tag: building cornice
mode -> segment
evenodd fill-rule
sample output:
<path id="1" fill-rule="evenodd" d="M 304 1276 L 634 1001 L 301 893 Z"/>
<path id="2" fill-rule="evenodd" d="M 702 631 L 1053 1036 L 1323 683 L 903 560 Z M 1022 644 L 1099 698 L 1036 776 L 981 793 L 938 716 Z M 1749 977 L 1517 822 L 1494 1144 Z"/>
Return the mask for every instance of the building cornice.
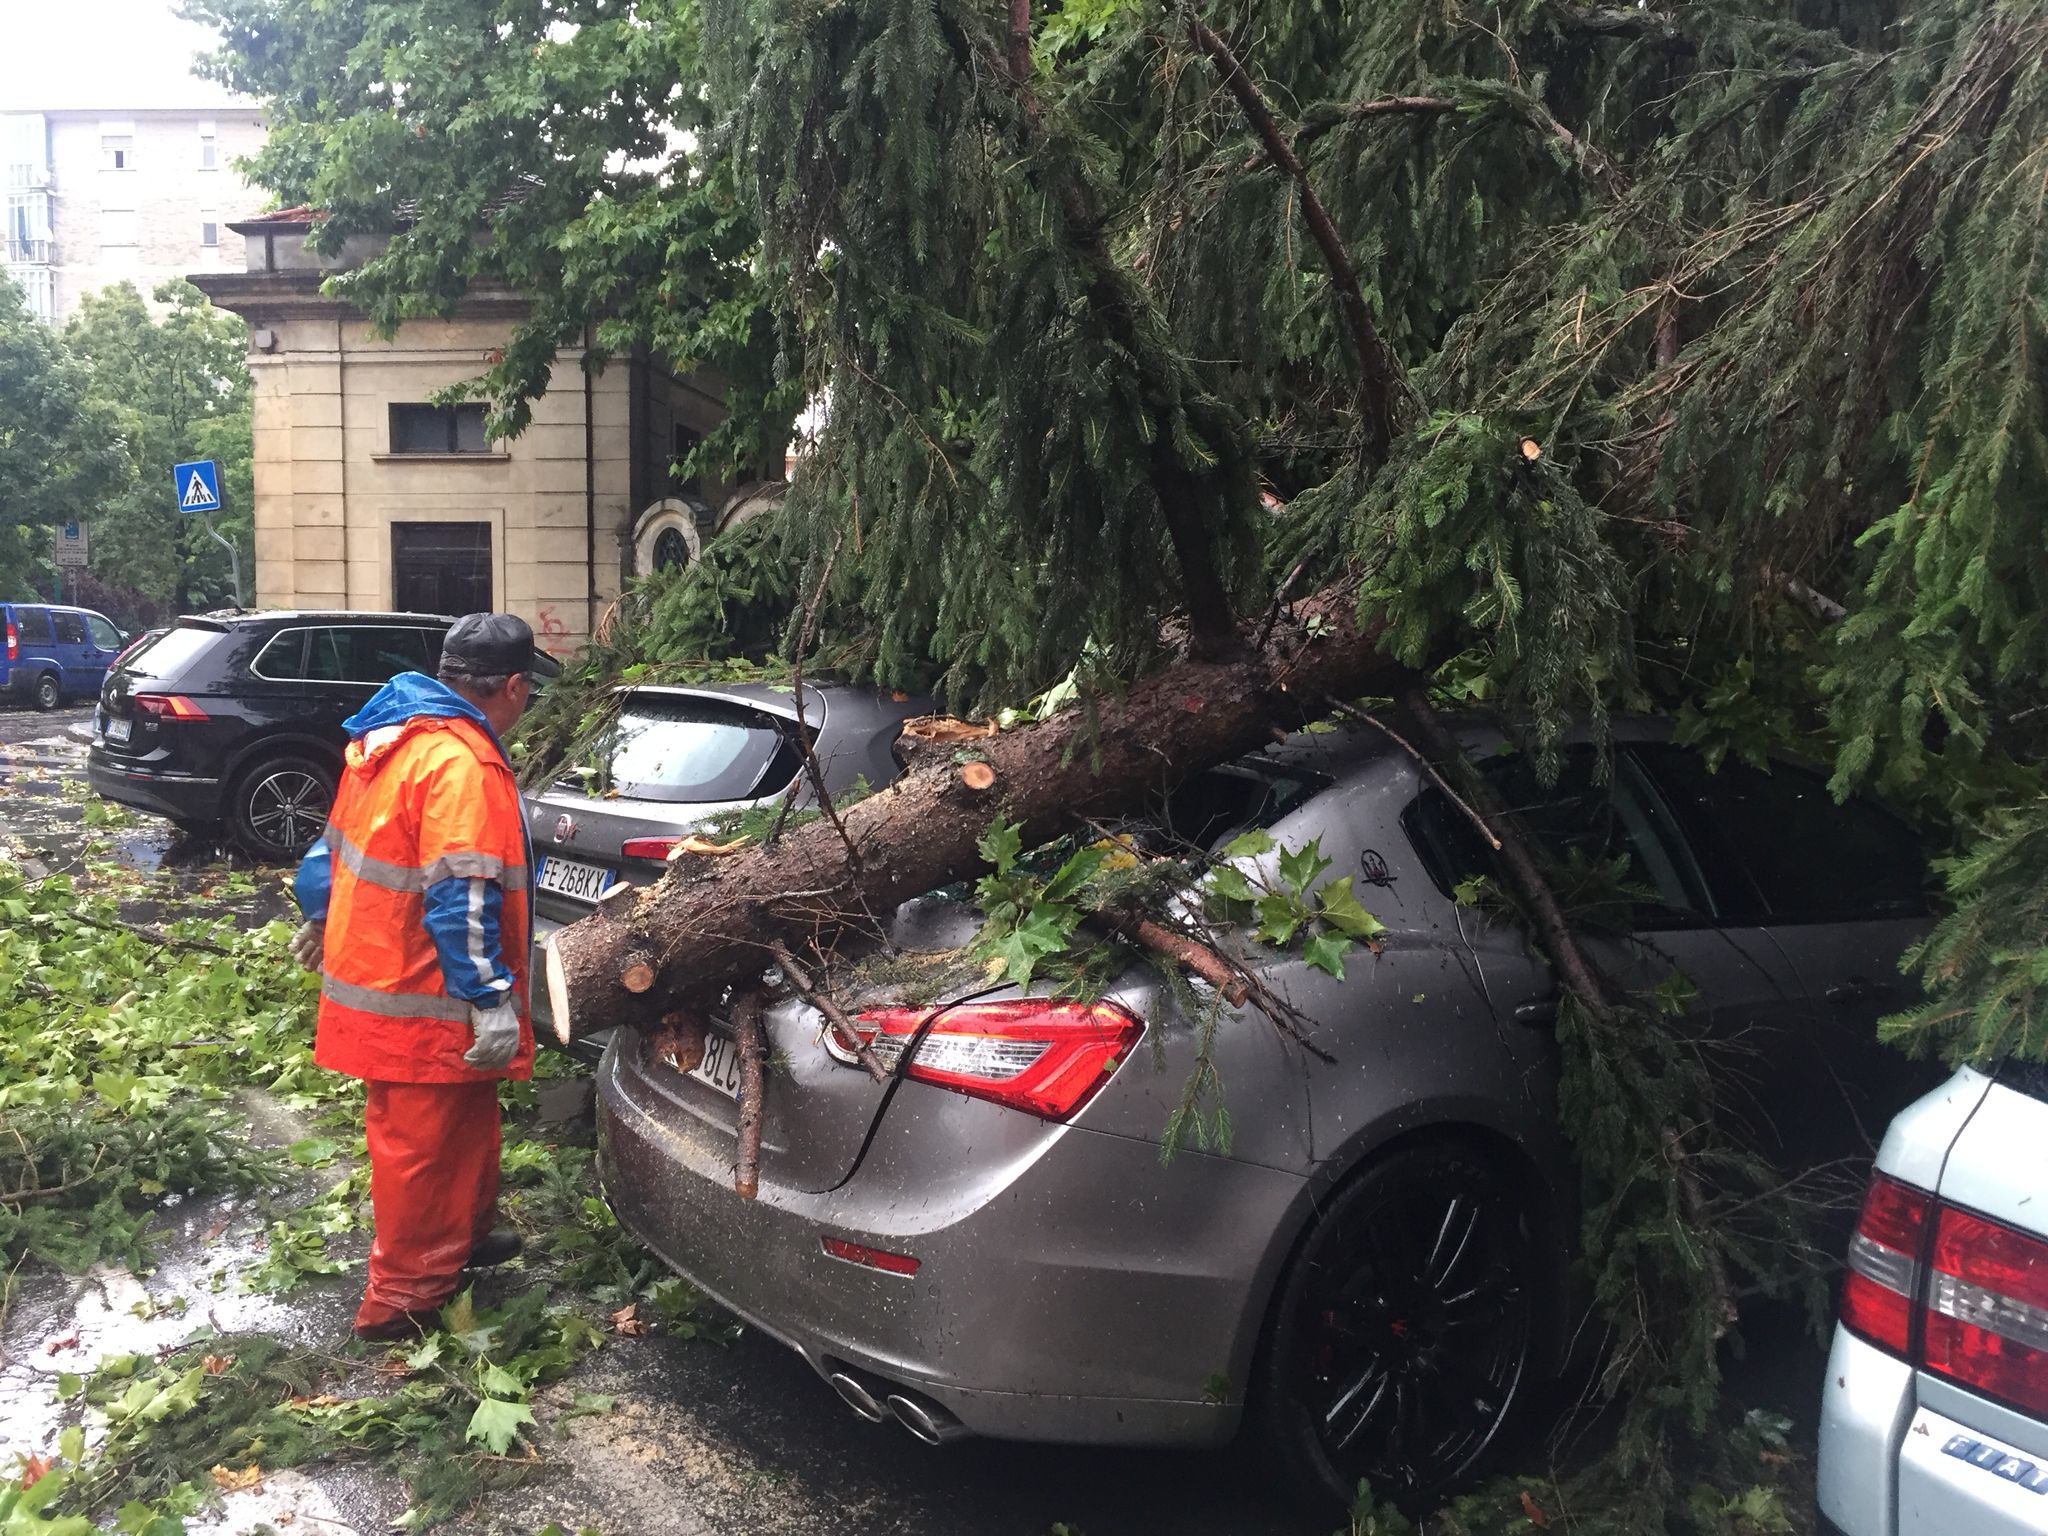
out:
<path id="1" fill-rule="evenodd" d="M 216 306 L 250 319 L 330 319 L 367 320 L 367 314 L 360 307 L 322 291 L 328 273 L 309 270 L 290 270 L 275 272 L 211 272 L 191 275 L 188 280 Z M 515 289 L 494 286 L 474 288 L 462 297 L 446 316 L 419 316 L 423 320 L 475 318 L 523 318 L 530 310 L 530 301 Z"/>

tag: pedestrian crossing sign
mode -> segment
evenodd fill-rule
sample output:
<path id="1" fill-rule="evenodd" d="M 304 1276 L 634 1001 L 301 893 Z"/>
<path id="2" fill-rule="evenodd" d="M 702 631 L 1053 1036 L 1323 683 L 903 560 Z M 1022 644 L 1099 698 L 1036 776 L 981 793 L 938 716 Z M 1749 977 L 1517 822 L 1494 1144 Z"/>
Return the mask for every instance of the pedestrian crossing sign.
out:
<path id="1" fill-rule="evenodd" d="M 174 466 L 173 476 L 178 508 L 181 513 L 211 513 L 221 509 L 217 460 L 182 463 Z"/>

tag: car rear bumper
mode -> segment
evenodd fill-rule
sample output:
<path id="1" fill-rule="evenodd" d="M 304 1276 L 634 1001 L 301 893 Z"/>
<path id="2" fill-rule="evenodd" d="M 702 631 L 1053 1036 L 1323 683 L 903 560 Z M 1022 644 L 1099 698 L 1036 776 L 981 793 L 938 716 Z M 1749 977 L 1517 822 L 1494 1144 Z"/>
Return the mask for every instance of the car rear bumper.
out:
<path id="1" fill-rule="evenodd" d="M 195 776 L 124 763 L 95 748 L 88 754 L 88 779 L 91 790 L 104 799 L 181 821 L 211 821 L 221 819 L 221 783 L 218 778 Z"/>
<path id="2" fill-rule="evenodd" d="M 1897 1530 L 1896 1471 L 1898 1452 L 1914 1409 L 1913 1368 L 1838 1327 L 1830 1350 L 1820 1416 L 1816 1498 L 1820 1516 L 1845 1536 L 1894 1536 Z"/>
<path id="3" fill-rule="evenodd" d="M 945 1091 L 905 1082 L 855 1173 L 837 1189 L 813 1194 L 762 1181 L 757 1201 L 741 1201 L 732 1190 L 732 1140 L 674 1111 L 615 1043 L 598 1072 L 599 1164 L 607 1196 L 623 1224 L 708 1295 L 801 1354 L 823 1377 L 847 1371 L 877 1396 L 906 1388 L 954 1432 L 1037 1441 L 1191 1445 L 1223 1443 L 1236 1432 L 1263 1304 L 1306 1182 L 1296 1174 L 1185 1152 L 1163 1168 L 1155 1144 L 1057 1125 L 1020 1156 L 1016 1139 L 990 1134 L 981 1147 L 942 1145 L 917 1097 Z M 827 1256 L 821 1242 L 828 1236 L 919 1259 L 914 1277 L 884 1273 Z M 990 1117 L 1020 1113 L 989 1104 Z"/>

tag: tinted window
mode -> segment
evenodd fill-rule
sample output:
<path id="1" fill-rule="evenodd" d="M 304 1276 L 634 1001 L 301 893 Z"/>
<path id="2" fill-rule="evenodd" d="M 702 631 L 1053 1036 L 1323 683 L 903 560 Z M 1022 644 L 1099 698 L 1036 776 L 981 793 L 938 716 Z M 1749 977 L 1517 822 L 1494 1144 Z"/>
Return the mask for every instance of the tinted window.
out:
<path id="1" fill-rule="evenodd" d="M 310 680 L 381 684 L 399 672 L 423 669 L 429 662 L 421 632 L 412 629 L 339 627 L 308 632 L 302 676 Z"/>
<path id="2" fill-rule="evenodd" d="M 75 613 L 59 611 L 51 615 L 58 644 L 83 646 L 86 642 L 86 630 L 81 616 Z"/>
<path id="3" fill-rule="evenodd" d="M 481 403 L 450 406 L 393 403 L 389 408 L 390 451 L 394 453 L 485 453 L 491 447 L 485 435 L 485 408 Z"/>
<path id="4" fill-rule="evenodd" d="M 167 681 L 176 678 L 220 637 L 221 631 L 180 626 L 169 630 L 125 660 L 121 671 Z"/>
<path id="5" fill-rule="evenodd" d="M 93 643 L 104 650 L 118 650 L 122 643 L 120 633 L 110 621 L 97 614 L 85 615 L 85 622 Z"/>
<path id="6" fill-rule="evenodd" d="M 614 791 L 621 796 L 667 802 L 707 802 L 751 799 L 785 789 L 801 763 L 771 718 L 738 704 L 637 694 L 626 702 L 617 724 L 595 743 L 588 761 L 597 770 L 587 783 L 582 775 L 565 780 L 566 787 Z"/>
<path id="7" fill-rule="evenodd" d="M 1670 809 L 1637 764 L 1623 754 L 1614 758 L 1608 783 L 1599 782 L 1600 754 L 1590 746 L 1569 749 L 1555 785 L 1543 786 L 1527 753 L 1489 759 L 1481 767 L 1498 795 L 1558 865 L 1563 898 L 1581 914 L 1611 927 L 1648 928 L 1691 925 L 1706 920 L 1711 910 L 1704 881 L 1688 855 Z M 1467 816 L 1434 786 L 1423 793 L 1403 816 L 1404 826 L 1440 887 L 1447 892 L 1462 879 L 1496 873 L 1495 856 Z M 1613 896 L 1615 885 L 1602 869 L 1619 872 L 1623 907 L 1601 911 L 1602 899 Z"/>
<path id="8" fill-rule="evenodd" d="M 16 627 L 20 641 L 25 644 L 49 645 L 53 643 L 53 633 L 48 611 L 41 608 L 17 607 L 14 611 Z"/>
<path id="9" fill-rule="evenodd" d="M 1820 775 L 1788 764 L 1775 764 L 1768 774 L 1731 758 L 1711 773 L 1698 755 L 1674 746 L 1637 747 L 1681 819 L 1724 918 L 1784 922 L 1864 919 L 1917 915 L 1925 911 L 1925 867 L 1917 838 L 1905 824 L 1872 802 L 1854 799 L 1838 805 Z"/>
<path id="10" fill-rule="evenodd" d="M 251 664 L 251 671 L 266 679 L 281 680 L 304 678 L 304 660 L 307 632 L 303 630 L 286 630 L 278 634 L 265 644 Z"/>

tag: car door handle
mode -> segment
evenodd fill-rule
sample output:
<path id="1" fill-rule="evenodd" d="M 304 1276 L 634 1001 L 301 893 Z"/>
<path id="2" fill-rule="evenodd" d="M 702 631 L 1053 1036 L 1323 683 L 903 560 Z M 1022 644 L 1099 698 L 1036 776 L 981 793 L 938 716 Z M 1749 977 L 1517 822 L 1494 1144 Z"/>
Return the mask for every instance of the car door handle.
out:
<path id="1" fill-rule="evenodd" d="M 1889 1002 L 1897 996 L 1897 989 L 1889 984 L 1872 982 L 1861 979 L 1853 979 L 1827 988 L 1824 994 L 1826 1001 L 1834 1006 L 1841 1007 L 1873 1002 Z"/>

